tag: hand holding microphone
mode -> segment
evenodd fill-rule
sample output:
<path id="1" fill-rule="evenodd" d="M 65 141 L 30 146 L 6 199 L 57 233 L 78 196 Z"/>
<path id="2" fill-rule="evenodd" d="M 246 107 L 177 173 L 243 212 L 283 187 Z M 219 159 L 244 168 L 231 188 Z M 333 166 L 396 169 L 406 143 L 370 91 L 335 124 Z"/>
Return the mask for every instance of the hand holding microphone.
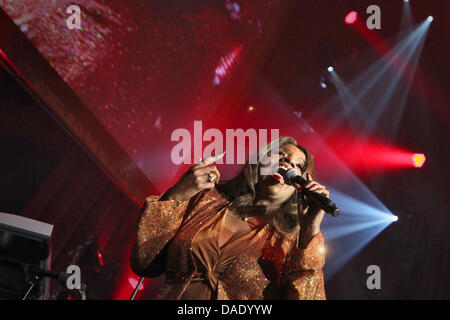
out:
<path id="1" fill-rule="evenodd" d="M 323 194 L 316 192 L 321 190 L 320 185 L 313 186 L 310 190 L 308 187 L 312 186 L 312 179 L 308 180 L 304 179 L 298 171 L 294 169 L 288 169 L 286 170 L 280 170 L 280 173 L 284 180 L 284 183 L 288 184 L 292 186 L 300 185 L 302 188 L 302 192 L 316 205 L 321 209 L 335 217 L 336 217 L 340 214 L 340 210 L 337 207 L 335 203 L 328 198 L 329 194 Z"/>
<path id="2" fill-rule="evenodd" d="M 340 210 L 336 206 L 329 198 L 329 191 L 323 186 L 313 180 L 310 174 L 307 175 L 307 180 L 302 177 L 299 171 L 291 168 L 280 166 L 280 170 L 274 175 L 277 180 L 281 180 L 282 182 L 295 187 L 299 198 L 298 205 L 298 220 L 300 227 L 299 247 L 306 248 L 313 237 L 319 233 L 321 223 L 326 212 L 336 217 L 340 214 Z M 311 204 L 306 212 L 305 211 L 301 204 L 300 197 L 303 194 L 310 200 Z"/>

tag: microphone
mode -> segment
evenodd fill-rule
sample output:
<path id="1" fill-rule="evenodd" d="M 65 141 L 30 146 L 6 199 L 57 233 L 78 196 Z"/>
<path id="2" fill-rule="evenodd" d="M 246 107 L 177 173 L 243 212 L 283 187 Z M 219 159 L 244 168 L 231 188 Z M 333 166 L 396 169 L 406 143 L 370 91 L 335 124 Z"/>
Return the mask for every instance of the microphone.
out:
<path id="1" fill-rule="evenodd" d="M 316 192 L 308 190 L 304 187 L 309 181 L 303 178 L 297 170 L 292 168 L 287 170 L 280 170 L 280 173 L 283 178 L 285 183 L 294 187 L 296 183 L 303 187 L 303 193 L 313 202 L 320 208 L 324 210 L 326 213 L 330 214 L 335 217 L 336 217 L 340 214 L 340 210 L 333 201 L 332 201 L 325 196 Z"/>
<path id="2" fill-rule="evenodd" d="M 29 263 L 22 262 L 18 260 L 6 257 L 0 256 L 0 262 L 4 263 L 8 263 L 10 265 L 15 269 L 21 269 L 28 278 L 29 276 L 36 277 L 43 277 L 52 278 L 58 280 L 61 284 L 65 285 L 68 279 L 70 278 L 71 274 L 63 272 L 57 272 L 47 269 L 43 269 Z"/>
<path id="3" fill-rule="evenodd" d="M 60 284 L 65 285 L 67 281 L 70 277 L 72 275 L 64 272 L 56 272 L 51 270 L 43 269 L 37 267 L 32 265 L 27 265 L 25 268 L 25 272 L 34 276 L 44 277 L 56 279 Z"/>

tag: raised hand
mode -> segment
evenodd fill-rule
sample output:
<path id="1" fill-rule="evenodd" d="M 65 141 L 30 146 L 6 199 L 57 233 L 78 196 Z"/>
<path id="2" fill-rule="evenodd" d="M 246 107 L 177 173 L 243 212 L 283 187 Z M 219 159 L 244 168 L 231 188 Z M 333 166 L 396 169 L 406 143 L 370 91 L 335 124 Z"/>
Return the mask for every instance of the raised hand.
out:
<path id="1" fill-rule="evenodd" d="M 320 232 L 320 226 L 322 221 L 325 214 L 325 211 L 316 206 L 314 203 L 310 203 L 306 211 L 301 205 L 301 190 L 297 189 L 299 207 L 298 217 L 300 228 L 300 242 L 302 247 L 306 247 L 309 242 L 316 234 Z M 322 194 L 329 198 L 330 193 L 325 186 L 320 184 L 312 179 L 311 175 L 307 174 L 307 181 L 309 181 L 305 186 L 308 190 Z"/>
<path id="2" fill-rule="evenodd" d="M 180 201 L 187 200 L 202 191 L 214 188 L 215 184 L 219 182 L 220 178 L 220 173 L 217 168 L 213 163 L 223 157 L 225 153 L 221 153 L 221 154 L 199 161 L 199 163 L 190 167 L 175 185 L 166 192 L 159 200 L 176 200 Z"/>

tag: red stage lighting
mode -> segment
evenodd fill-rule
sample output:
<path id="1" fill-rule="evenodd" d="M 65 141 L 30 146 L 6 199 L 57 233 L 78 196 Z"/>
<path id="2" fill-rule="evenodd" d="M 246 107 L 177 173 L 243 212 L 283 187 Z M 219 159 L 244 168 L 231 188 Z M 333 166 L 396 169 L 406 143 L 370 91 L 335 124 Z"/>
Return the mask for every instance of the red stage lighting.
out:
<path id="1" fill-rule="evenodd" d="M 241 44 L 233 49 L 230 53 L 225 56 L 221 57 L 220 60 L 219 64 L 216 66 L 215 71 L 215 76 L 213 81 L 213 85 L 219 85 L 221 82 L 221 80 L 229 76 L 232 68 L 236 63 L 238 58 L 242 51 L 244 46 Z"/>
<path id="2" fill-rule="evenodd" d="M 99 265 L 103 267 L 104 265 L 103 257 L 101 252 L 99 251 L 101 250 L 97 250 L 97 256 Z"/>
<path id="3" fill-rule="evenodd" d="M 131 287 L 134 289 L 136 288 L 139 282 L 139 280 L 137 280 L 131 276 L 128 279 L 128 281 Z M 144 289 L 144 284 L 142 283 L 139 288 L 138 291 L 140 291 Z"/>
<path id="4" fill-rule="evenodd" d="M 345 18 L 345 23 L 348 24 L 352 24 L 356 22 L 358 15 L 356 11 L 352 11 L 348 13 Z"/>
<path id="5" fill-rule="evenodd" d="M 414 167 L 419 168 L 421 168 L 425 162 L 426 160 L 426 158 L 424 154 L 414 154 L 412 157 L 412 159 Z"/>
<path id="6" fill-rule="evenodd" d="M 354 136 L 353 134 L 340 132 L 328 137 L 326 143 L 335 153 L 342 160 L 345 165 L 355 173 L 364 175 L 369 174 L 373 174 L 379 171 L 384 171 L 397 170 L 409 168 L 421 168 L 427 159 L 423 153 L 416 153 L 406 150 L 401 147 L 388 144 L 382 141 L 378 141 L 372 138 L 362 138 L 359 136 Z M 330 170 L 329 174 L 339 174 L 333 172 L 334 168 L 328 168 L 327 163 L 320 163 L 321 168 L 325 170 Z M 317 159 L 320 156 L 316 155 Z"/>

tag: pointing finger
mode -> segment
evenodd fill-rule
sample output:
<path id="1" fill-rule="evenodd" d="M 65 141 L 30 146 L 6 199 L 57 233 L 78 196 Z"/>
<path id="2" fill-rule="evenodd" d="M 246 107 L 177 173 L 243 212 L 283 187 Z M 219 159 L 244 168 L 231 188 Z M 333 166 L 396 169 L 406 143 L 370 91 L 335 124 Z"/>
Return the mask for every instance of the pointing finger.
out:
<path id="1" fill-rule="evenodd" d="M 214 156 L 209 157 L 203 160 L 198 164 L 202 165 L 206 165 L 204 166 L 214 163 L 216 161 L 220 160 L 225 154 L 225 152 L 223 152 L 219 154 Z"/>

